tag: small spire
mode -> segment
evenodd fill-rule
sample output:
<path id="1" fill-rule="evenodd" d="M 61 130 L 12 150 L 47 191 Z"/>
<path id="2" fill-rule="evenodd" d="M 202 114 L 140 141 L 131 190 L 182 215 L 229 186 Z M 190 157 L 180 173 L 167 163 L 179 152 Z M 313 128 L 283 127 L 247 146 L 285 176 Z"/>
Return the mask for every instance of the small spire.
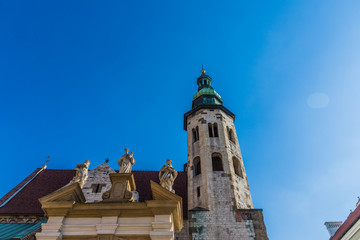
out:
<path id="1" fill-rule="evenodd" d="M 204 74 L 205 74 L 206 71 L 204 70 L 203 65 L 202 63 L 202 68 L 201 73 Z"/>
<path id="2" fill-rule="evenodd" d="M 47 160 L 46 160 L 45 164 L 42 165 L 42 168 L 43 170 L 47 168 L 47 162 L 49 162 L 49 156 L 47 156 Z"/>

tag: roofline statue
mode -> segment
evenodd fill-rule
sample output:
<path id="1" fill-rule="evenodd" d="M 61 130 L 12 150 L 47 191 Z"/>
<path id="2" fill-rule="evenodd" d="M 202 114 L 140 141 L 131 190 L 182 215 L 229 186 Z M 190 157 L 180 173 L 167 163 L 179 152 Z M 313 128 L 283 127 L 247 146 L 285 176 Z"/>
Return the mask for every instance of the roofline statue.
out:
<path id="1" fill-rule="evenodd" d="M 90 164 L 90 162 L 91 161 L 87 160 L 85 162 L 81 164 L 77 164 L 75 168 L 74 168 L 76 171 L 76 173 L 74 177 L 70 182 L 70 184 L 77 182 L 79 182 L 81 189 L 84 186 L 87 180 L 88 176 L 88 168 Z"/>
<path id="2" fill-rule="evenodd" d="M 118 163 L 118 164 L 120 167 L 119 173 L 131 173 L 131 169 L 134 164 L 135 164 L 135 160 L 133 156 L 133 152 L 132 151 L 129 155 L 129 149 L 127 148 L 125 148 L 125 154 L 119 158 Z"/>
<path id="3" fill-rule="evenodd" d="M 166 165 L 165 165 L 161 168 L 159 173 L 160 185 L 169 191 L 173 193 L 175 193 L 175 190 L 173 189 L 173 185 L 178 173 L 172 166 L 172 161 L 171 159 L 167 159 L 166 161 Z"/>

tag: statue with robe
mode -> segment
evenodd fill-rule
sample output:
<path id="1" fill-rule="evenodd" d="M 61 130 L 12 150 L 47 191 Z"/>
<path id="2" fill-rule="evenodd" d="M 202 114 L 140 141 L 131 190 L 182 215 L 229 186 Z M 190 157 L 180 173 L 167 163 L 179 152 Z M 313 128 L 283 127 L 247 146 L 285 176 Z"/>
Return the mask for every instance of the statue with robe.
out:
<path id="1" fill-rule="evenodd" d="M 71 179 L 70 184 L 77 182 L 79 182 L 81 189 L 84 186 L 87 180 L 88 176 L 88 168 L 90 164 L 90 162 L 91 161 L 87 160 L 85 162 L 81 164 L 77 164 L 75 168 L 74 169 L 76 170 L 76 174 L 72 180 Z"/>
<path id="2" fill-rule="evenodd" d="M 175 193 L 175 190 L 173 189 L 173 185 L 176 178 L 178 174 L 176 170 L 172 167 L 172 161 L 169 159 L 166 160 L 166 165 L 164 165 L 161 169 L 159 173 L 160 185 L 169 191 L 173 193 Z"/>
<path id="3" fill-rule="evenodd" d="M 125 148 L 125 154 L 119 158 L 118 163 L 120 167 L 119 173 L 131 173 L 131 169 L 135 162 L 135 160 L 133 156 L 133 152 L 132 151 L 129 155 L 129 149 L 127 148 Z"/>

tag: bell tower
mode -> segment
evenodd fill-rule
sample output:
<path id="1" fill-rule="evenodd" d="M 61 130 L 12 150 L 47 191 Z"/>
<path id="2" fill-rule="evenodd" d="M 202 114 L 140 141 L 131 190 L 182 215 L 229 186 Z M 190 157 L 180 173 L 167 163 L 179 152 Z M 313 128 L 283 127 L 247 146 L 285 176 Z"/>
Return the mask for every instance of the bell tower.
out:
<path id="1" fill-rule="evenodd" d="M 254 239 L 255 235 L 254 228 L 245 226 L 243 222 L 236 221 L 241 219 L 241 211 L 245 210 L 250 212 L 254 210 L 246 174 L 234 123 L 235 115 L 223 105 L 222 97 L 211 87 L 212 79 L 202 69 L 200 77 L 197 78 L 198 92 L 193 96 L 192 109 L 184 115 L 184 128 L 187 132 L 187 148 L 188 200 L 189 217 L 195 219 L 189 220 L 190 230 L 190 239 L 239 239 Z M 258 236 L 256 239 L 267 239 Z M 262 213 L 260 209 L 261 215 L 262 220 Z"/>

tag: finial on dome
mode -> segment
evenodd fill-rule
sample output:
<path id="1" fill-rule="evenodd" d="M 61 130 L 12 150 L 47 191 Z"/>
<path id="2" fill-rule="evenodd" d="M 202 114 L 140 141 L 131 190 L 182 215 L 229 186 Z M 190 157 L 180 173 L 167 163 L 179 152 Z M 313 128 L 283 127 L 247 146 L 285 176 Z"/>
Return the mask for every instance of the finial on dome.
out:
<path id="1" fill-rule="evenodd" d="M 205 74 L 206 71 L 204 70 L 203 65 L 202 63 L 202 68 L 201 73 L 204 74 Z"/>

